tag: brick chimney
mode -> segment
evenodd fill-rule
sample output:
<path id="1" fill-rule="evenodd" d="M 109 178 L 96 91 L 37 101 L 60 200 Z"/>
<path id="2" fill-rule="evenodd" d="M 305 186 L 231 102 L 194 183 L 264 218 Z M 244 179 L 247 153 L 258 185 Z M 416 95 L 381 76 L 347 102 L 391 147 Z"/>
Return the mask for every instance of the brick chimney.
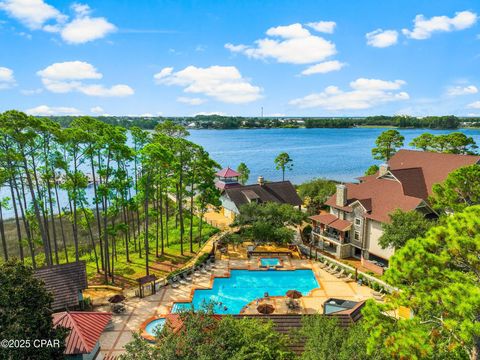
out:
<path id="1" fill-rule="evenodd" d="M 263 186 L 265 182 L 264 183 L 264 178 L 263 176 L 259 176 L 257 180 L 257 183 L 261 186 Z"/>
<path id="2" fill-rule="evenodd" d="M 343 207 L 344 206 L 347 204 L 347 189 L 346 185 L 342 184 L 338 184 L 337 186 L 336 184 L 336 205 L 339 206 Z"/>
<path id="3" fill-rule="evenodd" d="M 384 163 L 379 166 L 379 175 L 377 176 L 381 177 L 385 175 L 389 172 L 389 168 L 390 169 L 388 164 Z"/>

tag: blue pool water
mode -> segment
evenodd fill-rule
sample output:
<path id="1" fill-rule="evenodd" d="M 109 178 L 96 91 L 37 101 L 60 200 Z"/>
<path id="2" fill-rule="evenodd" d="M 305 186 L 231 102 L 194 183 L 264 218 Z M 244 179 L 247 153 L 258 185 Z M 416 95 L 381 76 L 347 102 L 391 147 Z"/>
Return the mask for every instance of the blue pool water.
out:
<path id="1" fill-rule="evenodd" d="M 271 296 L 284 296 L 288 290 L 294 289 L 300 291 L 303 295 L 307 295 L 312 289 L 320 287 L 312 270 L 296 270 L 288 271 L 280 270 L 264 271 L 232 270 L 230 278 L 214 278 L 213 289 L 195 290 L 192 303 L 175 303 L 172 309 L 173 313 L 193 308 L 200 309 L 206 303 L 215 302 L 214 312 L 218 314 L 238 314 L 244 306 L 256 299 L 263 297 L 266 291 Z"/>
<path id="2" fill-rule="evenodd" d="M 261 258 L 260 260 L 261 266 L 272 267 L 280 265 L 280 262 L 278 258 Z"/>
<path id="3" fill-rule="evenodd" d="M 156 336 L 157 332 L 161 331 L 162 330 L 164 325 L 165 325 L 166 319 L 164 318 L 159 318 L 152 321 L 146 325 L 145 330 L 148 334 L 152 336 Z"/>

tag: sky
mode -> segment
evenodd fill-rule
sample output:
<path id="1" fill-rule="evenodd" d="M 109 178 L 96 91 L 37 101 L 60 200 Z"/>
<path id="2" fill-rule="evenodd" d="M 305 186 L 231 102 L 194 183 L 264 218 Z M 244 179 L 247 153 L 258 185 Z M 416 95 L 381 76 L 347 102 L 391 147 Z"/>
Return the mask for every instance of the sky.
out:
<path id="1" fill-rule="evenodd" d="M 265 116 L 358 116 L 402 114 L 416 116 L 437 115 L 480 116 L 480 1 L 476 0 L 389 0 L 323 0 L 309 1 L 229 0 L 167 1 L 139 0 L 65 1 L 43 0 L 0 0 L 0 111 L 15 109 L 34 115 L 79 115 L 190 116 L 213 113 L 234 116 L 260 116 L 262 109 Z"/>

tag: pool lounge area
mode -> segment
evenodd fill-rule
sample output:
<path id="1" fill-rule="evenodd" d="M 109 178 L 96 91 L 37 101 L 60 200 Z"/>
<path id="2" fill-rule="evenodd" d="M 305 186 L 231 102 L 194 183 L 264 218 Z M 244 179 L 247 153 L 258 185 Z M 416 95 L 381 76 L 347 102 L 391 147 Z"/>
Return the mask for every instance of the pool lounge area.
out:
<path id="1" fill-rule="evenodd" d="M 293 314 L 306 314 L 323 313 L 323 303 L 329 298 L 338 298 L 354 301 L 360 301 L 372 298 L 371 289 L 353 282 L 348 283 L 339 279 L 322 269 L 317 262 L 311 260 L 285 257 L 279 257 L 283 262 L 283 267 L 269 270 L 260 267 L 258 257 L 249 259 L 241 258 L 217 259 L 214 270 L 193 277 L 192 281 L 175 288 L 168 286 L 160 288 L 156 294 L 142 298 L 130 298 L 126 304 L 126 313 L 112 317 L 113 328 L 103 333 L 100 340 L 103 355 L 117 356 L 123 353 L 125 344 L 131 341 L 133 334 L 153 320 L 175 316 L 174 312 L 182 308 L 201 305 L 203 300 L 218 297 L 223 305 L 217 305 L 216 314 L 233 314 L 258 315 L 256 299 L 263 298 L 268 291 L 268 299 L 259 301 L 273 305 L 275 309 L 274 314 L 285 314 L 292 313 L 287 304 L 289 299 L 285 296 L 287 290 L 299 290 L 303 296 L 295 300 L 300 307 Z M 163 321 L 150 324 L 149 329 L 152 330 Z M 109 311 L 109 307 L 105 307 L 104 311 Z M 301 282 L 297 282 L 297 274 Z M 266 280 L 265 287 L 261 284 Z M 283 281 L 286 284 L 276 284 Z"/>

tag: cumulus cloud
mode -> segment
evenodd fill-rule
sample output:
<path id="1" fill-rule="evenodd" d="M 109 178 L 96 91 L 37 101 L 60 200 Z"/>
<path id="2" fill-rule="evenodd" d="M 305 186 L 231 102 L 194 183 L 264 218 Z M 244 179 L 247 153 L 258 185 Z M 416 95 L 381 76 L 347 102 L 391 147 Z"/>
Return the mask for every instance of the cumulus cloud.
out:
<path id="1" fill-rule="evenodd" d="M 90 17 L 89 15 L 91 11 L 88 5 L 82 4 L 73 4 L 73 8 L 77 16 L 75 19 L 64 26 L 61 31 L 61 36 L 64 41 L 71 44 L 80 44 L 102 38 L 118 29 L 106 19 L 103 17 Z"/>
<path id="2" fill-rule="evenodd" d="M 76 91 L 89 96 L 112 97 L 122 97 L 134 94 L 134 90 L 127 85 L 121 84 L 110 87 L 106 87 L 100 84 L 95 84 L 85 83 L 85 81 L 102 79 L 103 75 L 90 63 L 79 61 L 67 61 L 69 62 L 55 63 L 36 73 L 40 78 L 46 89 L 55 93 L 66 93 Z"/>
<path id="3" fill-rule="evenodd" d="M 104 109 L 100 106 L 95 106 L 90 109 L 90 113 L 91 112 L 95 114 L 99 114 L 104 113 Z"/>
<path id="4" fill-rule="evenodd" d="M 412 30 L 406 29 L 402 30 L 403 34 L 412 39 L 421 40 L 430 38 L 433 33 L 438 32 L 448 32 L 466 29 L 474 25 L 478 18 L 477 13 L 467 11 L 456 12 L 454 17 L 442 16 L 435 16 L 431 18 L 426 18 L 420 14 L 415 17 L 414 21 L 414 26 Z"/>
<path id="5" fill-rule="evenodd" d="M 297 23 L 293 25 L 273 27 L 267 30 L 266 33 L 269 37 L 256 40 L 253 45 L 234 45 L 230 43 L 225 44 L 225 48 L 235 53 L 242 53 L 250 58 L 259 59 L 273 59 L 280 63 L 303 64 L 307 64 L 322 61 L 331 56 L 336 54 L 336 49 L 335 44 L 319 36 L 313 35 L 305 28 L 301 24 Z"/>
<path id="6" fill-rule="evenodd" d="M 473 102 L 467 105 L 468 108 L 479 109 L 480 109 L 480 101 L 476 101 L 474 102 Z"/>
<path id="7" fill-rule="evenodd" d="M 81 114 L 80 110 L 77 109 L 73 107 L 52 107 L 45 105 L 41 105 L 34 108 L 29 109 L 25 110 L 26 113 L 35 116 L 43 116 L 64 115 L 79 115 Z"/>
<path id="8" fill-rule="evenodd" d="M 388 30 L 378 29 L 373 31 L 366 34 L 367 44 L 374 47 L 383 48 L 388 47 L 394 45 L 398 42 L 398 32 L 394 30 Z"/>
<path id="9" fill-rule="evenodd" d="M 0 90 L 3 89 L 7 89 L 15 85 L 15 82 L 14 73 L 12 69 L 5 67 L 0 67 Z"/>
<path id="10" fill-rule="evenodd" d="M 46 22 L 53 21 L 57 23 L 64 23 L 68 18 L 54 7 L 46 3 L 42 0 L 5 0 L 0 3 L 0 9 L 5 11 L 9 16 L 19 21 L 31 30 L 43 29 L 42 28 Z"/>
<path id="11" fill-rule="evenodd" d="M 193 66 L 189 66 L 177 72 L 173 72 L 173 68 L 169 67 L 163 69 L 158 73 L 154 75 L 154 79 L 158 84 L 173 85 L 184 87 L 183 92 L 193 94 L 202 94 L 222 102 L 229 103 L 248 103 L 260 99 L 262 91 L 260 87 L 252 85 L 247 79 L 243 78 L 237 68 L 233 66 L 211 66 L 206 68 L 202 68 Z"/>
<path id="12" fill-rule="evenodd" d="M 215 115 L 222 116 L 226 116 L 228 115 L 224 112 L 218 111 L 213 111 L 211 112 L 199 112 L 192 115 L 193 116 L 210 116 Z"/>
<path id="13" fill-rule="evenodd" d="M 335 86 L 329 86 L 319 93 L 314 93 L 301 98 L 294 99 L 289 103 L 300 108 L 311 108 L 316 107 L 331 111 L 342 110 L 358 110 L 367 109 L 388 102 L 405 100 L 409 99 L 408 93 L 401 91 L 397 91 L 406 83 L 402 80 L 388 81 L 375 79 L 360 78 L 350 83 L 350 90 L 344 91 Z"/>
<path id="14" fill-rule="evenodd" d="M 470 95 L 478 93 L 478 89 L 476 86 L 472 85 L 467 85 L 469 86 L 453 86 L 448 88 L 447 91 L 447 95 L 452 96 Z"/>
<path id="15" fill-rule="evenodd" d="M 309 67 L 300 73 L 303 75 L 321 74 L 339 70 L 345 66 L 346 64 L 338 61 L 336 60 L 331 60 L 333 61 L 328 61 L 317 64 Z"/>
<path id="16" fill-rule="evenodd" d="M 178 97 L 177 100 L 179 102 L 184 103 L 190 105 L 199 105 L 205 103 L 206 101 L 205 99 L 197 98 L 182 97 Z"/>
<path id="17" fill-rule="evenodd" d="M 318 21 L 320 22 L 315 22 L 307 23 L 306 25 L 318 32 L 326 33 L 330 34 L 333 33 L 336 26 L 336 23 L 333 21 Z"/>
<path id="18" fill-rule="evenodd" d="M 95 40 L 102 38 L 115 31 L 116 27 L 103 17 L 94 17 L 90 16 L 91 10 L 87 4 L 74 3 L 71 8 L 74 16 L 70 21 L 68 16 L 62 13 L 57 9 L 41 0 L 4 0 L 0 5 L 0 10 L 4 10 L 10 17 L 14 18 L 32 30 L 41 30 L 52 33 L 59 33 L 61 37 L 66 43 L 73 44 L 80 44 Z"/>

